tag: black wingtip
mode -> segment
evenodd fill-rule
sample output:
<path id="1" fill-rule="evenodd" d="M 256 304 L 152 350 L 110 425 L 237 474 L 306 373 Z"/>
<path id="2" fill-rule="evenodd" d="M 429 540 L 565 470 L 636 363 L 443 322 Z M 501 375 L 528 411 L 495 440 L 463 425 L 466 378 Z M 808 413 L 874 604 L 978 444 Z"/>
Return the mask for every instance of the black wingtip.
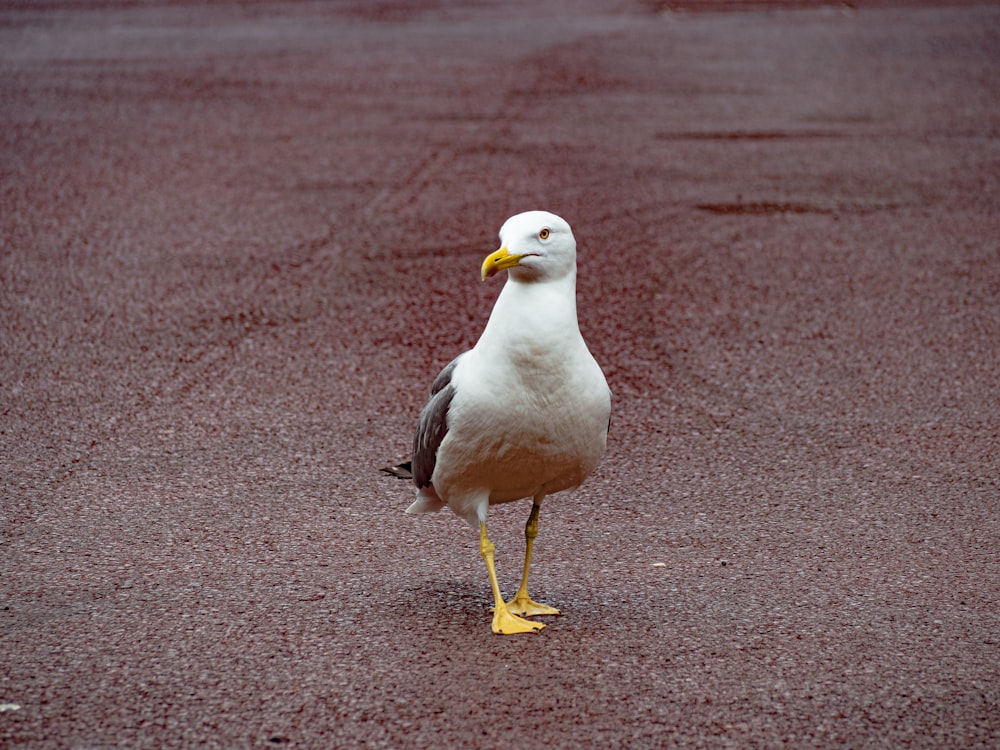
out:
<path id="1" fill-rule="evenodd" d="M 382 467 L 380 471 L 404 480 L 412 480 L 412 469 L 411 462 L 405 462 L 398 465 Z"/>

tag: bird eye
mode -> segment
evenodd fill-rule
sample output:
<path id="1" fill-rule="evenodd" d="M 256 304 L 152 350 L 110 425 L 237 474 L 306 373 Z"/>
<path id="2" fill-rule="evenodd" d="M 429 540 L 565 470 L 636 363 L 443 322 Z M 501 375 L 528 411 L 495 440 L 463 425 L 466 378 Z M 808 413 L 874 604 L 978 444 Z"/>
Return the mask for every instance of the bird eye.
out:
<path id="1" fill-rule="evenodd" d="M 550 230 L 547 228 L 543 228 L 538 235 L 540 239 L 545 240 L 549 238 L 550 234 Z"/>

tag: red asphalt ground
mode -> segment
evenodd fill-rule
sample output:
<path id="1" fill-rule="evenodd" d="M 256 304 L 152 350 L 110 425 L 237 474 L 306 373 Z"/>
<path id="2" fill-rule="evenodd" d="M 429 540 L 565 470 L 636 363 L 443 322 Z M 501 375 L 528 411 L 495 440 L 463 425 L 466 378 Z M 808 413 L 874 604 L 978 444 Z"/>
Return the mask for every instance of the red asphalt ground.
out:
<path id="1" fill-rule="evenodd" d="M 14 748 L 211 747 L 998 747 L 1000 727 L 1000 9 L 996 5 L 813 7 L 653 2 L 524 2 L 245 3 L 5 2 L 0 15 L 2 210 L 0 745 Z M 405 517 L 412 488 L 378 469 L 407 457 L 415 419 L 436 370 L 477 338 L 503 280 L 479 283 L 478 266 L 510 213 L 542 207 L 566 216 L 580 241 L 580 324 L 616 395 L 609 454 L 582 490 L 547 500 L 537 548 L 533 593 L 563 610 L 541 634 L 503 638 L 489 633 L 489 588 L 474 534 L 454 516 Z M 514 590 L 528 503 L 497 509 L 491 517 L 504 588 Z"/>

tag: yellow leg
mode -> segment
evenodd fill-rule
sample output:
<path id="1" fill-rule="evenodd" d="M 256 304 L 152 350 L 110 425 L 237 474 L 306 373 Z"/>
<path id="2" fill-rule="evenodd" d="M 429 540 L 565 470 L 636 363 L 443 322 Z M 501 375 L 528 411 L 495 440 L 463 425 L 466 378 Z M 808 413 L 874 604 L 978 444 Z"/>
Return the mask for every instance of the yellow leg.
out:
<path id="1" fill-rule="evenodd" d="M 541 505 L 541 497 L 535 499 L 530 515 L 525 527 L 526 550 L 521 582 L 515 597 L 507 603 L 510 611 L 522 615 L 556 615 L 560 614 L 559 610 L 550 606 L 533 602 L 528 593 L 528 583 L 532 552 L 534 540 L 538 533 L 538 517 Z"/>
<path id="2" fill-rule="evenodd" d="M 499 586 L 495 569 L 494 559 L 495 547 L 488 537 L 486 523 L 480 523 L 480 551 L 488 570 L 493 595 L 495 603 L 493 615 L 492 628 L 493 632 L 499 634 L 509 634 L 527 632 L 536 632 L 544 627 L 543 623 L 538 623 L 523 619 L 510 612 L 502 596 Z"/>

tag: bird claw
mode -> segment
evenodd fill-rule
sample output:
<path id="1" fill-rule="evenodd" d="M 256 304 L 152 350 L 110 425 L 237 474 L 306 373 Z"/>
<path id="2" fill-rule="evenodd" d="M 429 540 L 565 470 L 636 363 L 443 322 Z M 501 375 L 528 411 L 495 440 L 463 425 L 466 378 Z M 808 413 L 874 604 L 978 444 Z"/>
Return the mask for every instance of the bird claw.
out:
<path id="1" fill-rule="evenodd" d="M 544 628 L 544 624 L 524 619 L 510 612 L 505 605 L 494 611 L 492 626 L 492 631 L 496 634 L 510 634 L 532 632 L 537 632 Z"/>
<path id="2" fill-rule="evenodd" d="M 553 607 L 535 602 L 527 596 L 518 596 L 506 603 L 509 611 L 517 615 L 528 616 L 538 616 L 559 615 L 560 611 Z"/>

